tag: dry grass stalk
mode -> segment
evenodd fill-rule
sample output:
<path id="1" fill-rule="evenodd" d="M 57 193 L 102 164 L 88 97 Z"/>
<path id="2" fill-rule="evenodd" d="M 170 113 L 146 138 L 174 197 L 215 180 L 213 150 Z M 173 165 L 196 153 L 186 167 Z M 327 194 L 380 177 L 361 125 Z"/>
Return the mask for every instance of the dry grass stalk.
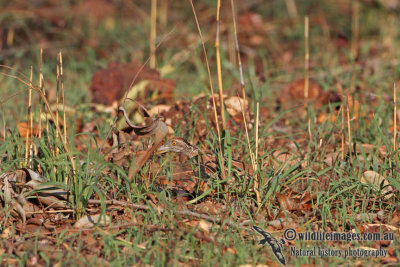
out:
<path id="1" fill-rule="evenodd" d="M 350 153 L 351 151 L 352 142 L 351 129 L 351 125 L 349 105 L 349 98 L 347 95 L 346 100 L 347 100 L 346 103 L 347 122 L 348 134 L 349 150 Z"/>
<path id="2" fill-rule="evenodd" d="M 67 139 L 65 139 L 63 134 L 60 129 L 59 125 L 55 125 L 56 131 L 58 131 L 58 135 L 59 135 L 63 145 L 63 147 L 69 158 L 70 159 L 73 170 L 74 178 L 74 182 L 76 178 L 76 166 L 74 158 L 73 158 L 67 143 L 63 141 Z M 50 105 L 45 95 L 44 91 L 42 91 L 39 87 L 32 85 L 32 89 L 38 93 L 46 108 L 52 120 L 55 121 L 55 116 L 51 110 Z M 16 79 L 17 80 L 28 86 L 32 84 L 17 76 L 4 73 L 0 73 L 5 76 Z"/>
<path id="3" fill-rule="evenodd" d="M 291 19 L 293 19 L 297 18 L 298 14 L 296 5 L 295 0 L 285 0 L 286 8 L 287 6 L 288 13 Z"/>
<path id="4" fill-rule="evenodd" d="M 24 166 L 28 167 L 31 155 L 30 154 L 30 136 L 33 130 L 33 124 L 32 105 L 32 87 L 33 73 L 33 69 L 31 65 L 30 70 L 30 80 L 29 93 L 28 102 L 27 121 L 27 128 L 25 148 L 25 162 Z"/>
<path id="5" fill-rule="evenodd" d="M 220 48 L 220 40 L 219 36 L 220 30 L 220 11 L 221 1 L 219 0 L 217 2 L 217 6 L 216 27 L 216 42 L 215 40 L 216 56 L 217 69 L 218 83 L 219 94 L 220 106 L 220 113 L 222 121 L 222 129 L 224 130 L 226 126 L 224 112 L 223 90 L 222 78 L 221 69 Z"/>
<path id="6" fill-rule="evenodd" d="M 44 84 L 43 80 L 42 66 L 43 54 L 43 50 L 41 47 L 40 52 L 40 58 L 39 75 L 39 90 L 42 91 L 43 91 Z M 39 97 L 39 124 L 38 129 L 39 133 L 38 135 L 39 139 L 41 138 L 42 126 L 42 121 L 41 117 L 42 113 L 42 105 Z"/>
<path id="7" fill-rule="evenodd" d="M 168 20 L 168 0 L 163 0 L 161 1 L 160 10 L 159 18 L 160 24 L 162 29 L 166 29 Z"/>
<path id="8" fill-rule="evenodd" d="M 352 6 L 352 30 L 351 49 L 351 54 L 354 60 L 355 59 L 356 59 L 358 55 L 357 49 L 358 45 L 359 33 L 359 5 L 358 0 L 354 0 Z"/>
<path id="9" fill-rule="evenodd" d="M 393 149 L 394 155 L 396 151 L 396 147 L 397 131 L 397 96 L 396 91 L 397 93 L 396 83 L 394 83 L 393 88 L 393 103 L 394 107 L 393 108 L 394 112 L 393 119 L 394 123 L 393 134 Z"/>
<path id="10" fill-rule="evenodd" d="M 64 86 L 63 73 L 63 69 L 62 54 L 63 53 L 59 52 L 60 66 L 60 71 L 61 89 L 62 98 L 63 114 L 63 122 L 64 138 L 64 142 L 67 143 L 67 127 L 66 120 L 65 97 Z"/>
<path id="11" fill-rule="evenodd" d="M 304 67 L 305 71 L 304 88 L 304 97 L 306 101 L 307 101 L 309 93 L 309 19 L 307 15 L 305 18 L 305 19 L 304 38 L 305 36 L 305 62 Z"/>
<path id="12" fill-rule="evenodd" d="M 258 155 L 258 138 L 259 122 L 259 102 L 257 102 L 256 107 L 256 119 L 255 136 L 255 156 L 257 159 Z"/>
<path id="13" fill-rule="evenodd" d="M 341 113 L 341 151 L 341 159 L 343 162 L 344 158 L 344 154 L 345 148 L 344 150 L 345 144 L 345 136 L 344 130 L 345 126 L 344 119 L 344 104 L 342 103 L 340 108 L 339 113 Z"/>
<path id="14" fill-rule="evenodd" d="M 235 45 L 237 53 L 238 67 L 239 67 L 240 79 L 242 91 L 243 103 L 247 102 L 246 101 L 245 86 L 242 66 L 239 47 L 239 44 L 237 36 L 236 17 L 235 6 L 233 0 L 231 0 L 231 6 L 233 22 L 234 33 L 235 41 Z M 247 142 L 253 169 L 255 171 L 257 170 L 257 165 L 255 159 L 255 157 L 251 148 L 248 130 L 244 109 L 242 102 L 241 103 L 241 107 L 243 118 L 245 129 Z M 258 174 L 254 171 L 255 175 L 254 180 L 254 184 L 253 188 L 255 192 L 258 206 L 262 205 L 261 204 L 261 199 L 259 191 L 258 178 Z M 255 141 L 257 142 L 258 137 Z M 257 120 L 257 125 L 258 123 L 258 118 Z M 257 111 L 257 115 L 258 117 L 258 113 Z M 258 130 L 255 131 L 258 132 Z M 256 146 L 257 148 L 257 143 Z"/>
<path id="15" fill-rule="evenodd" d="M 2 103 L 0 103 L 0 107 L 2 115 L 3 127 L 3 137 L 5 141 L 6 138 L 6 126 L 5 117 L 5 113 L 3 108 Z"/>
<path id="16" fill-rule="evenodd" d="M 56 114 L 56 119 L 55 123 L 59 126 L 60 125 L 59 120 L 59 107 L 60 89 L 60 70 L 59 57 L 59 53 L 57 56 L 56 76 Z M 56 143 L 55 148 L 55 155 L 58 155 L 58 147 Z M 56 140 L 58 140 L 58 133 L 56 130 Z"/>
<path id="17" fill-rule="evenodd" d="M 220 158 L 222 162 L 223 159 L 222 150 L 221 137 L 219 125 L 219 122 L 217 114 L 217 110 L 215 101 L 215 97 L 211 75 L 207 54 L 203 38 L 198 20 L 194 6 L 193 1 L 194 0 L 190 0 L 191 5 L 195 20 L 196 24 L 199 34 L 203 49 L 203 52 L 205 56 L 205 59 L 208 73 L 209 81 L 210 86 L 212 95 L 213 109 L 216 122 L 217 133 L 219 142 L 218 144 L 219 146 Z M 226 176 L 224 164 L 223 163 L 221 164 L 222 172 L 222 177 L 224 180 Z"/>
<path id="18" fill-rule="evenodd" d="M 150 28 L 150 36 L 149 40 L 150 46 L 150 67 L 152 68 L 156 68 L 156 54 L 155 56 L 156 48 L 156 35 L 157 15 L 157 0 L 152 0 L 151 3 L 151 10 L 150 21 L 151 19 Z"/>
<path id="19" fill-rule="evenodd" d="M 255 136 L 255 165 L 253 166 L 254 172 L 256 174 L 254 177 L 254 188 L 256 195 L 258 206 L 262 205 L 261 204 L 261 200 L 259 192 L 259 176 L 256 171 L 257 171 L 258 167 L 257 163 L 258 153 L 258 142 L 259 122 L 259 102 L 257 102 L 256 111 L 256 117 Z"/>

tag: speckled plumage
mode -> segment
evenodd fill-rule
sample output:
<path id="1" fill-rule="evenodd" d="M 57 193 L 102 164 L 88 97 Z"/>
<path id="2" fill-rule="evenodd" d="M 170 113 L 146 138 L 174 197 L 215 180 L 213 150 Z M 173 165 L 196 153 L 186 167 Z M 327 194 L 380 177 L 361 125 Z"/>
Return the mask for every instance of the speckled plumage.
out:
<path id="1" fill-rule="evenodd" d="M 200 166 L 200 174 L 201 178 L 205 179 L 206 178 L 215 177 L 215 173 L 217 172 L 217 168 L 218 164 L 215 155 L 211 153 L 205 153 L 195 146 L 192 145 L 184 139 L 180 137 L 171 137 L 163 146 L 159 147 L 158 151 L 167 152 L 173 152 L 180 153 L 190 158 L 195 158 L 195 163 Z M 240 175 L 243 175 L 245 170 L 247 166 L 242 162 L 232 159 L 232 165 Z"/>

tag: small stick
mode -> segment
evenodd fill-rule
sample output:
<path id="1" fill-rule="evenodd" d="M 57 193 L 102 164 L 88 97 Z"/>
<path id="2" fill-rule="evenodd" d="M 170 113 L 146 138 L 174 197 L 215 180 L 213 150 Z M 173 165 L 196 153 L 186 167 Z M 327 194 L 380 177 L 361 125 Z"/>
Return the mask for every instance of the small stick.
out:
<path id="1" fill-rule="evenodd" d="M 31 65 L 30 70 L 30 79 L 29 94 L 28 103 L 27 122 L 27 128 L 25 148 L 25 166 L 28 167 L 28 165 L 30 157 L 30 145 L 29 147 L 30 141 L 30 134 L 32 133 L 33 127 L 33 121 L 31 108 L 32 106 L 32 87 L 33 73 L 33 69 Z"/>
<path id="2" fill-rule="evenodd" d="M 397 92 L 396 83 L 394 83 L 393 88 L 393 105 L 394 113 L 393 118 L 394 122 L 393 137 L 393 153 L 397 152 L 396 151 L 396 147 L 397 131 L 397 97 L 396 90 Z"/>
<path id="3" fill-rule="evenodd" d="M 220 114 L 222 121 L 222 130 L 225 130 L 226 125 L 225 120 L 224 111 L 223 90 L 222 78 L 221 69 L 220 48 L 220 44 L 219 40 L 220 40 L 219 36 L 220 30 L 220 11 L 221 1 L 219 0 L 217 2 L 217 6 L 216 27 L 216 39 L 215 43 L 216 53 L 217 68 L 218 84 L 219 91 L 220 109 Z"/>
<path id="4" fill-rule="evenodd" d="M 157 0 L 152 0 L 151 3 L 151 13 L 150 36 L 150 68 L 156 68 L 156 58 L 155 54 L 156 50 L 156 34 L 157 14 Z"/>
<path id="5" fill-rule="evenodd" d="M 304 88 L 304 97 L 306 101 L 307 101 L 309 94 L 309 20 L 308 16 L 305 16 L 305 26 L 304 30 L 305 44 L 305 62 L 304 67 L 305 71 Z"/>

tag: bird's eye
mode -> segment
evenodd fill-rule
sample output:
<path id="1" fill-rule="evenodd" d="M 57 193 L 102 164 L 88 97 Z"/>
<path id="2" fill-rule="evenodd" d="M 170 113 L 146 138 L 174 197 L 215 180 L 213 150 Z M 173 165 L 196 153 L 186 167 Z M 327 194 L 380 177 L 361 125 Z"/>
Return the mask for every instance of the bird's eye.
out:
<path id="1" fill-rule="evenodd" d="M 174 146 L 177 144 L 176 141 L 173 141 L 172 144 Z"/>

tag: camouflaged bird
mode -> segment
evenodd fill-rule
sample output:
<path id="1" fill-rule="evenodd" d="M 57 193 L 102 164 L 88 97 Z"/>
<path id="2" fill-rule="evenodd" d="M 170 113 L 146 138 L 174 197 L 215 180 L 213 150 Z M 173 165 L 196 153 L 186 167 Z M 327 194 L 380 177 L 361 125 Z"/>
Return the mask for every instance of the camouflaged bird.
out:
<path id="1" fill-rule="evenodd" d="M 200 173 L 196 173 L 195 169 L 193 170 L 196 175 L 203 179 L 207 179 L 212 177 L 216 177 L 218 173 L 218 168 L 219 164 L 215 155 L 211 153 L 206 153 L 197 147 L 192 145 L 184 139 L 179 137 L 172 137 L 163 145 L 158 148 L 158 152 L 173 152 L 178 153 L 182 156 L 186 157 L 190 159 L 194 159 L 195 164 L 199 165 L 200 169 Z M 246 172 L 252 174 L 251 168 L 247 165 L 242 162 L 232 159 L 231 163 L 234 170 L 238 176 L 243 176 Z M 233 181 L 228 181 L 229 183 Z"/>

